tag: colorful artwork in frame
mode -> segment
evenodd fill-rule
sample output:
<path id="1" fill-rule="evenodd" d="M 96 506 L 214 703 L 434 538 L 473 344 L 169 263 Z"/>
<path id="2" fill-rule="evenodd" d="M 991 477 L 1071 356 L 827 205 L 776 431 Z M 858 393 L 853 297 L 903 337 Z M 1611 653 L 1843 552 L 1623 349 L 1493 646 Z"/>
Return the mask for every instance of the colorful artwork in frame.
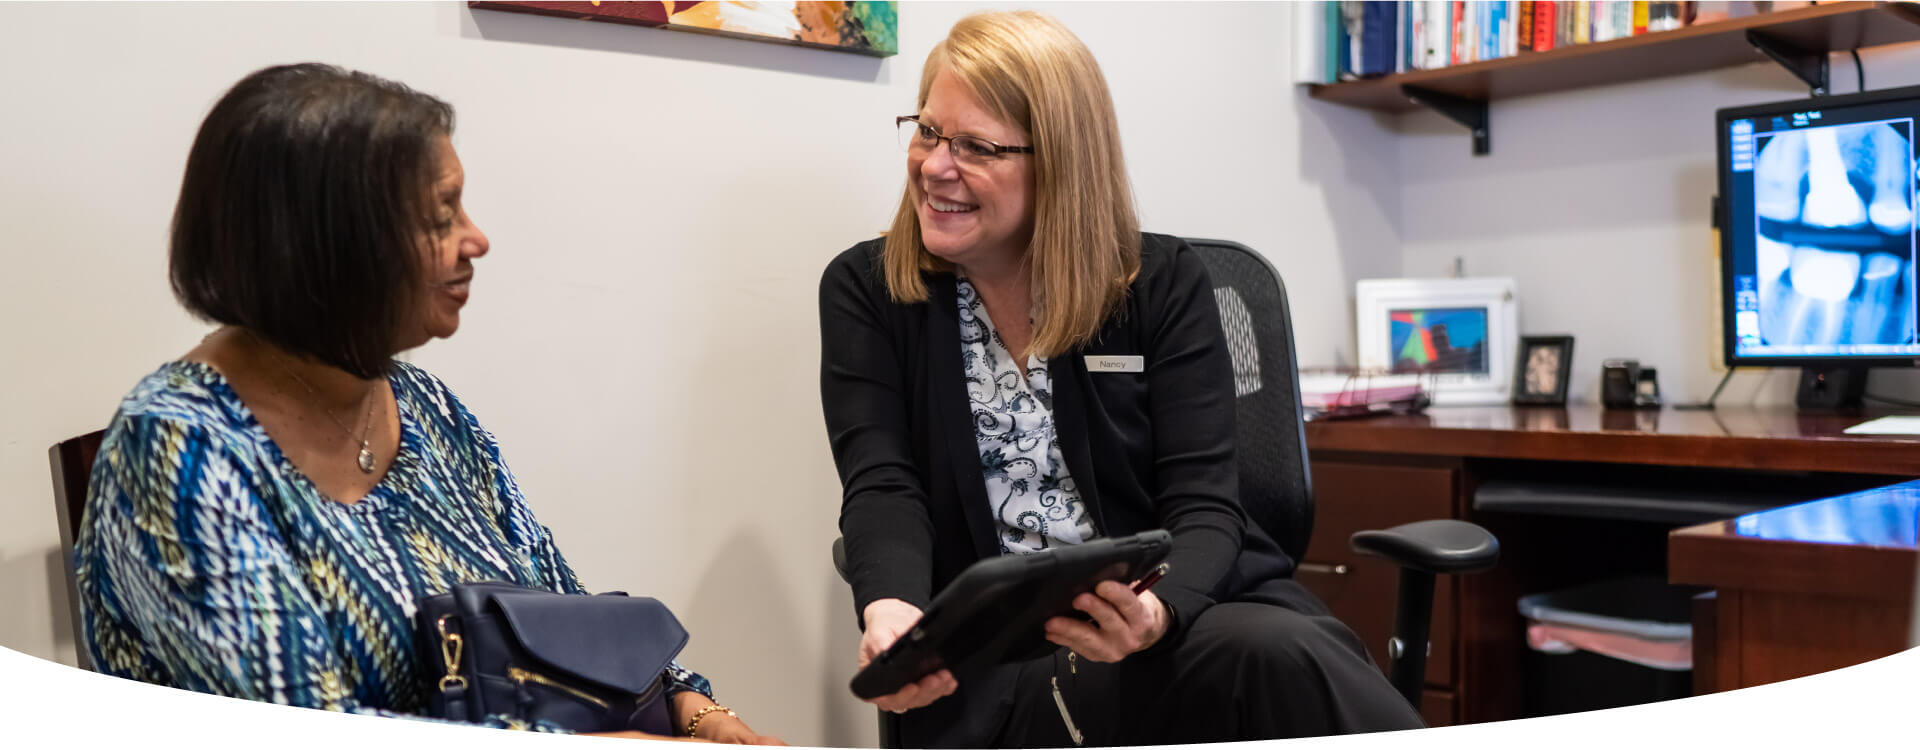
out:
<path id="1" fill-rule="evenodd" d="M 710 0 L 695 2 L 536 2 L 473 0 L 468 6 L 478 9 L 519 12 L 578 19 L 690 31 L 885 57 L 897 54 L 897 2 L 721 2 Z"/>
<path id="2" fill-rule="evenodd" d="M 1480 374 L 1487 372 L 1487 312 L 1486 308 L 1437 308 L 1393 309 L 1389 311 L 1390 347 L 1393 357 L 1389 369 L 1390 373 L 1429 372 L 1464 372 Z"/>
<path id="3" fill-rule="evenodd" d="M 1418 373 L 1436 405 L 1506 403 L 1510 396 L 1517 326 L 1516 283 L 1510 278 L 1474 279 L 1371 279 L 1356 283 L 1356 319 L 1359 366 L 1366 371 L 1384 373 Z"/>

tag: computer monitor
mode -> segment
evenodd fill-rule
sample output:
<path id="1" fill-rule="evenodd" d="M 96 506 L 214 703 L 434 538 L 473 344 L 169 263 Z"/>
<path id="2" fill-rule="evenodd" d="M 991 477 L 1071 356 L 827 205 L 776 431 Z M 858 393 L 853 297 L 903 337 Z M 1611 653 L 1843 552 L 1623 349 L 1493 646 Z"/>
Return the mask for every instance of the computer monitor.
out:
<path id="1" fill-rule="evenodd" d="M 1801 366 L 1811 372 L 1851 373 L 1862 383 L 1866 367 L 1920 366 L 1920 335 L 1916 335 L 1915 136 L 1920 114 L 1920 86 L 1723 109 L 1717 111 L 1724 355 L 1727 366 Z"/>

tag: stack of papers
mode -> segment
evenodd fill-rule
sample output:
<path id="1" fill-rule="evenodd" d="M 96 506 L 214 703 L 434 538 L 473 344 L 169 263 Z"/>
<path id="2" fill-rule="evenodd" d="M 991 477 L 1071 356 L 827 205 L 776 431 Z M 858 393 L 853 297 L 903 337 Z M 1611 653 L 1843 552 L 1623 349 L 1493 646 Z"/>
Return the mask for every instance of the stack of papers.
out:
<path id="1" fill-rule="evenodd" d="M 1872 420 L 1846 428 L 1843 432 L 1849 434 L 1920 435 L 1920 416 L 1888 416 Z"/>
<path id="2" fill-rule="evenodd" d="M 1417 399 L 1423 392 L 1418 374 L 1386 375 L 1310 374 L 1301 376 L 1300 384 L 1303 406 L 1310 411 L 1320 411 L 1348 407 L 1361 407 L 1387 404 Z"/>

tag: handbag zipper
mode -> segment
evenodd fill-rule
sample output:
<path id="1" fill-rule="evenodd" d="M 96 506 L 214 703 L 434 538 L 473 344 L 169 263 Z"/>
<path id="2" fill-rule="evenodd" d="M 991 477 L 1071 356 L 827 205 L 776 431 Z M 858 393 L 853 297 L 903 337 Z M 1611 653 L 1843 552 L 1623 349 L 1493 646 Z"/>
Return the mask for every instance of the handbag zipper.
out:
<path id="1" fill-rule="evenodd" d="M 532 682 L 563 691 L 583 700 L 588 701 L 605 709 L 609 708 L 609 704 L 605 701 L 584 691 L 540 674 L 517 667 L 509 667 L 508 672 L 509 678 L 518 683 Z"/>

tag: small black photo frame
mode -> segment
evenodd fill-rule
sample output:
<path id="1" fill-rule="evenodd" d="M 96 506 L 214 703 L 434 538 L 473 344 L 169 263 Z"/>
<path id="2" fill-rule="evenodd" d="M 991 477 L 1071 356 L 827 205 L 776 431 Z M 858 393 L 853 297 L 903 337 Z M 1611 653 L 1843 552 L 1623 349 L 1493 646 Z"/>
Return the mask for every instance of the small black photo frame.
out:
<path id="1" fill-rule="evenodd" d="M 1567 403 L 1568 384 L 1573 356 L 1574 338 L 1567 335 L 1522 336 L 1518 346 L 1512 402 L 1519 405 L 1540 405 L 1563 406 Z"/>

